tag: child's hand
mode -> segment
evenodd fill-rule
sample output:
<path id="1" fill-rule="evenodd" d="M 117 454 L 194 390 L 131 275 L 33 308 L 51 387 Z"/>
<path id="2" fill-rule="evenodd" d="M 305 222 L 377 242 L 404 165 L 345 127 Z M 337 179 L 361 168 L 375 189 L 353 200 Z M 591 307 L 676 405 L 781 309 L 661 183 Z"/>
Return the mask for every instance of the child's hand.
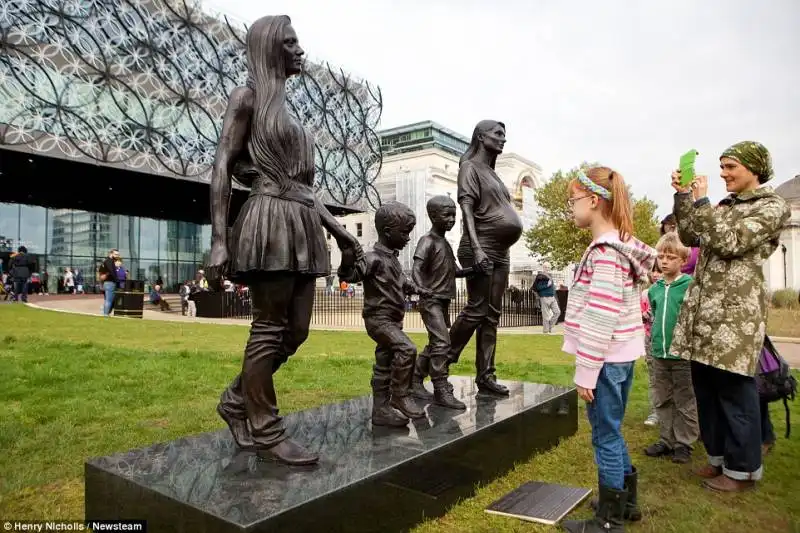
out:
<path id="1" fill-rule="evenodd" d="M 354 265 L 356 260 L 357 250 L 353 247 L 349 247 L 341 250 L 341 264 L 346 266 L 350 266 Z"/>
<path id="2" fill-rule="evenodd" d="M 416 287 L 418 295 L 425 298 L 429 298 L 433 296 L 433 292 L 429 289 L 422 287 Z"/>
<path id="3" fill-rule="evenodd" d="M 589 403 L 593 402 L 594 398 L 593 389 L 589 389 L 581 387 L 582 386 L 577 386 L 578 396 L 584 401 Z"/>

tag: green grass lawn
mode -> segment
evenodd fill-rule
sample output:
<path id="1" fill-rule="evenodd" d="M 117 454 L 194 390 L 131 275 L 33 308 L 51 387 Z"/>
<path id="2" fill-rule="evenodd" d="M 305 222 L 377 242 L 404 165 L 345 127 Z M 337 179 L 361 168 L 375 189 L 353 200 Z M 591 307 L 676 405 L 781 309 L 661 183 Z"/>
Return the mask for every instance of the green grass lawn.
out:
<path id="1" fill-rule="evenodd" d="M 223 426 L 214 409 L 221 391 L 240 368 L 247 328 L 224 326 L 132 320 L 107 320 L 7 305 L 0 307 L 0 450 L 0 516 L 19 519 L 78 518 L 83 516 L 83 463 L 86 458 L 114 453 L 195 433 L 219 429 Z M 657 437 L 657 431 L 641 425 L 647 413 L 646 374 L 641 363 L 625 422 L 625 433 L 640 474 L 641 502 L 646 518 L 629 531 L 668 532 L 782 532 L 800 530 L 800 445 L 797 437 L 779 440 L 776 450 L 766 460 L 766 477 L 754 494 L 720 495 L 703 490 L 685 467 L 644 457 L 640 450 Z M 291 411 L 368 394 L 373 347 L 365 333 L 313 332 L 298 354 L 280 372 L 276 380 L 282 411 Z M 579 433 L 549 452 L 518 466 L 508 475 L 480 488 L 476 496 L 455 506 L 445 517 L 419 525 L 417 532 L 449 532 L 550 531 L 554 529 L 485 514 L 484 507 L 524 481 L 535 479 L 594 487 L 596 480 L 588 425 L 581 411 Z M 572 359 L 560 352 L 561 337 L 501 335 L 498 345 L 498 374 L 505 379 L 571 384 Z M 777 432 L 782 436 L 784 425 L 783 406 L 775 404 L 772 409 Z M 467 356 L 453 373 L 471 375 L 474 367 Z M 800 424 L 800 409 L 793 405 L 793 418 Z M 695 463 L 703 462 L 702 450 L 695 451 Z M 422 335 L 411 335 L 419 346 L 425 343 Z"/>

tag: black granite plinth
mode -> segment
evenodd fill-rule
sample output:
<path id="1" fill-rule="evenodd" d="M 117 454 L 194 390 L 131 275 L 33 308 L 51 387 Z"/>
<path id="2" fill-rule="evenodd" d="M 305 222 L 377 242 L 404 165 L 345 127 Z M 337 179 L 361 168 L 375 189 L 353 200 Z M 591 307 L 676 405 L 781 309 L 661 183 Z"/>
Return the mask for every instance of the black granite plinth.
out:
<path id="1" fill-rule="evenodd" d="M 427 405 L 427 417 L 400 429 L 373 428 L 370 422 L 371 395 L 286 415 L 284 419 L 290 436 L 322 456 L 317 467 L 289 467 L 259 460 L 253 453 L 237 451 L 227 429 L 181 439 L 116 455 L 88 460 L 85 466 L 86 519 L 146 519 L 149 532 L 211 533 L 224 532 L 331 532 L 404 531 L 427 518 L 441 516 L 455 501 L 472 496 L 478 483 L 486 483 L 508 471 L 517 462 L 524 461 L 577 431 L 577 396 L 574 389 L 550 385 L 503 381 L 510 390 L 508 399 L 481 395 L 470 378 L 450 377 L 455 386 L 454 394 L 469 406 L 466 412 Z"/>

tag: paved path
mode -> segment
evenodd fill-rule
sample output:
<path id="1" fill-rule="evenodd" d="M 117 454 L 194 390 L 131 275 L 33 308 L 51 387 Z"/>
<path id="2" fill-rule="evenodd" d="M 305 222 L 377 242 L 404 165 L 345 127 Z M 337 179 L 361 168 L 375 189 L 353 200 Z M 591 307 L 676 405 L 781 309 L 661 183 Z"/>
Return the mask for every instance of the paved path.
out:
<path id="1" fill-rule="evenodd" d="M 774 342 L 775 346 L 780 354 L 784 357 L 791 367 L 795 369 L 800 369 L 800 343 L 796 342 L 791 343 L 785 342 Z"/>
<path id="2" fill-rule="evenodd" d="M 85 295 L 50 298 L 46 296 L 40 296 L 28 302 L 32 307 L 70 313 L 97 316 L 102 314 L 102 306 L 103 298 L 99 295 Z M 250 326 L 250 321 L 245 319 L 204 318 L 184 316 L 178 313 L 165 313 L 153 309 L 149 303 L 145 302 L 143 314 L 143 319 L 178 322 L 204 323 L 241 326 Z M 499 328 L 499 334 L 542 334 L 542 327 Z M 312 324 L 311 329 L 316 330 L 341 331 L 364 331 L 364 327 L 342 327 Z M 425 329 L 418 327 L 410 327 L 405 330 L 414 333 L 424 333 Z M 554 334 L 559 335 L 563 333 L 560 325 L 554 328 Z"/>

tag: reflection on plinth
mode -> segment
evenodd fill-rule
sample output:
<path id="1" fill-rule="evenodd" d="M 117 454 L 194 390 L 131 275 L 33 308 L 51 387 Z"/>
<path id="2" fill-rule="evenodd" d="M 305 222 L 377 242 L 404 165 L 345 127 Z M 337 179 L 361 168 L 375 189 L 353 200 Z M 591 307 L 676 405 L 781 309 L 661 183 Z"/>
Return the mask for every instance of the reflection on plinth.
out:
<path id="1" fill-rule="evenodd" d="M 188 437 L 121 454 L 89 460 L 86 464 L 86 517 L 91 519 L 144 518 L 153 531 L 184 532 L 394 531 L 407 529 L 427 518 L 441 516 L 455 501 L 474 495 L 476 484 L 488 482 L 509 470 L 515 462 L 524 461 L 577 431 L 577 396 L 572 388 L 520 382 L 503 382 L 512 392 L 506 399 L 481 395 L 471 379 L 453 376 L 454 394 L 468 405 L 467 411 L 455 411 L 432 405 L 425 406 L 427 416 L 398 429 L 376 428 L 370 424 L 371 395 L 286 415 L 284 422 L 291 437 L 322 457 L 317 467 L 291 467 L 259 460 L 254 453 L 238 451 L 227 430 Z"/>

